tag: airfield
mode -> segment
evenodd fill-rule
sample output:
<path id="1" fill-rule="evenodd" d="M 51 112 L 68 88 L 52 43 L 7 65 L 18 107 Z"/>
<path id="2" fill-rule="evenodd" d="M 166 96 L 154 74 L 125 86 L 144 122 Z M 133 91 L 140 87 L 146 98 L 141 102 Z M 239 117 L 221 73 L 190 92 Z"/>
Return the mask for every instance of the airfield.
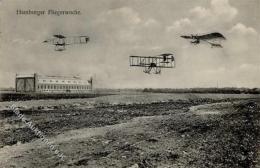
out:
<path id="1" fill-rule="evenodd" d="M 120 92 L 113 95 L 102 96 L 93 98 L 29 100 L 23 101 L 10 101 L 0 102 L 0 123 L 1 127 L 0 134 L 0 167 L 61 167 L 136 168 L 156 168 L 188 167 L 201 168 L 205 167 L 233 168 L 260 167 L 260 135 L 260 94 L 193 94 L 185 93 L 181 94 L 130 92 Z M 65 156 L 64 161 L 59 160 L 55 154 L 19 119 L 9 107 L 13 104 L 42 131 Z"/>

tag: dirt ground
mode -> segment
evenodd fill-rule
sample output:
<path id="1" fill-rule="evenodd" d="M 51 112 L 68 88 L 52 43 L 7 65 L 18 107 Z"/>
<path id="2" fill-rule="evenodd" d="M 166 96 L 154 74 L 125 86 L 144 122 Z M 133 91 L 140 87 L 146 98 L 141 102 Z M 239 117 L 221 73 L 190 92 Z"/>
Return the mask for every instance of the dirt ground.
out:
<path id="1" fill-rule="evenodd" d="M 43 132 L 54 145 L 66 156 L 63 162 L 10 110 L 7 109 L 0 111 L 0 124 L 2 128 L 0 131 L 0 167 L 87 167 L 92 168 L 96 167 L 104 168 L 140 168 L 195 167 L 240 168 L 260 167 L 260 160 L 259 156 L 260 150 L 259 144 L 260 140 L 260 99 L 223 99 L 196 98 L 188 100 L 175 100 L 154 102 L 142 104 L 102 104 L 94 105 L 88 108 L 84 108 L 80 105 L 57 106 L 45 107 L 39 106 L 25 109 L 20 107 L 21 113 L 31 120 L 36 127 Z"/>

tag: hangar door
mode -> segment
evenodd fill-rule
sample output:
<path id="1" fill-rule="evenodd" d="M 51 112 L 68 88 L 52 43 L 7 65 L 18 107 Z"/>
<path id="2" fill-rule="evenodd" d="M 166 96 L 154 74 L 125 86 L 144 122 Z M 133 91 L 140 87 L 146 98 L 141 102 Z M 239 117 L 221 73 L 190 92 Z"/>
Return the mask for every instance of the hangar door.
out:
<path id="1" fill-rule="evenodd" d="M 16 91 L 19 92 L 34 92 L 35 90 L 35 82 L 34 78 L 16 78 Z"/>

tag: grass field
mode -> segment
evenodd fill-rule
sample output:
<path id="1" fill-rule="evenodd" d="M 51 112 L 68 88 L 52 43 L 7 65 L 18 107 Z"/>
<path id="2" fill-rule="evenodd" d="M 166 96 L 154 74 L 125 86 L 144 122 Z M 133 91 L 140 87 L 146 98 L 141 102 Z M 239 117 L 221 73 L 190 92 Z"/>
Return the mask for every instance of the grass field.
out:
<path id="1" fill-rule="evenodd" d="M 24 101 L 0 102 L 0 124 L 2 128 L 0 132 L 0 165 L 7 167 L 109 167 L 129 167 L 133 168 L 140 167 L 229 167 L 237 168 L 256 167 L 260 165 L 259 154 L 260 102 L 259 95 L 227 94 L 174 94 L 152 93 L 120 93 L 122 94 L 85 99 L 34 100 Z M 31 120 L 33 124 L 37 127 L 63 152 L 66 157 L 64 161 L 60 161 L 49 149 L 8 107 L 14 104 L 18 107 L 22 114 Z"/>

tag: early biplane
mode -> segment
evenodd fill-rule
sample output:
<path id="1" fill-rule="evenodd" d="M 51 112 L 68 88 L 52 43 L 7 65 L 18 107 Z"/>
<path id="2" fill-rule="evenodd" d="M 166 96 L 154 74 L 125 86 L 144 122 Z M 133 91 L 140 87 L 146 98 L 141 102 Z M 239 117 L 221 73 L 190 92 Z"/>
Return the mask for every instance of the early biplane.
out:
<path id="1" fill-rule="evenodd" d="M 64 46 L 68 45 L 79 44 L 85 44 L 89 41 L 89 37 L 87 36 L 71 36 L 67 37 L 63 35 L 57 34 L 58 35 L 53 35 L 53 38 L 43 41 L 45 43 L 49 43 L 55 46 L 55 51 L 63 51 L 67 48 Z"/>
<path id="2" fill-rule="evenodd" d="M 129 56 L 130 66 L 142 67 L 144 68 L 143 72 L 146 73 L 151 74 L 149 73 L 153 72 L 156 74 L 160 74 L 162 68 L 173 68 L 175 62 L 173 54 L 169 53 L 164 53 L 166 54 L 162 54 L 154 56 Z"/>
<path id="3" fill-rule="evenodd" d="M 200 44 L 201 40 L 202 41 L 206 42 L 211 45 L 211 48 L 215 47 L 219 48 L 223 48 L 221 44 L 220 44 L 222 40 L 226 40 L 226 39 L 221 33 L 216 32 L 212 33 L 201 35 L 193 35 L 187 36 L 185 35 L 180 37 L 187 39 L 191 39 L 194 40 L 189 42 L 193 44 L 197 45 L 195 44 Z"/>

